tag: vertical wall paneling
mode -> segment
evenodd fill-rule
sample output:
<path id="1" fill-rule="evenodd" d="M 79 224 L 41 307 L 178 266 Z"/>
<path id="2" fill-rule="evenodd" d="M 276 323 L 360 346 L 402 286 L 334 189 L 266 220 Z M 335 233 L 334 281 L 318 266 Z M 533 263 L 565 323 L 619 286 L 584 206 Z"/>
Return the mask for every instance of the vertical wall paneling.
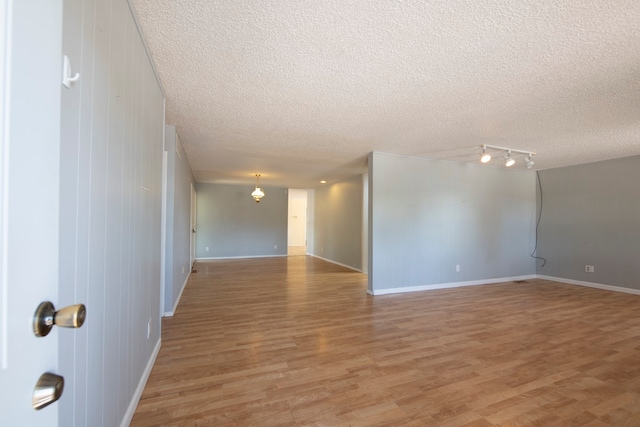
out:
<path id="1" fill-rule="evenodd" d="M 164 146 L 162 164 L 162 201 L 161 224 L 162 224 L 161 231 L 161 283 L 160 306 L 161 313 L 164 313 L 164 309 L 166 296 L 166 275 L 167 253 L 168 248 L 167 241 L 167 188 L 168 158 L 168 154 L 166 150 L 166 132 L 163 140 L 165 145 Z"/>
<path id="2" fill-rule="evenodd" d="M 164 303 L 162 309 L 165 316 L 171 311 L 173 290 L 174 286 L 173 279 L 173 255 L 174 251 L 173 236 L 174 208 L 175 186 L 174 188 L 176 153 L 175 149 L 176 143 L 176 134 L 175 127 L 167 125 L 165 126 L 164 153 L 167 158 L 167 170 L 166 175 L 167 185 L 165 203 L 165 228 L 164 233 L 165 245 L 164 282 Z"/>
<path id="3" fill-rule="evenodd" d="M 189 229 L 190 235 L 190 269 L 192 269 L 196 258 L 195 254 L 196 234 L 196 228 L 197 220 L 196 216 L 197 212 L 197 194 L 195 188 L 195 180 L 190 186 L 191 201 L 190 210 L 190 225 Z"/>
<path id="4" fill-rule="evenodd" d="M 69 89 L 63 89 L 61 128 L 61 178 L 60 301 L 65 305 L 80 302 L 87 304 L 87 319 L 83 329 L 65 330 L 60 334 L 61 347 L 74 349 L 60 354 L 60 370 L 70 383 L 60 404 L 60 426 L 115 426 L 126 422 L 160 338 L 160 301 L 162 154 L 164 119 L 164 98 L 130 9 L 126 0 L 64 0 L 63 51 L 69 56 L 74 70 L 81 74 L 80 80 Z M 152 330 L 147 338 L 149 321 Z"/>
<path id="5" fill-rule="evenodd" d="M 368 274 L 368 243 L 369 237 L 368 216 L 369 206 L 368 173 L 362 174 L 362 209 L 361 246 L 362 256 L 361 254 L 362 265 L 361 269 L 364 274 Z"/>
<path id="6" fill-rule="evenodd" d="M 174 285 L 171 297 L 172 304 L 170 308 L 172 313 L 175 310 L 181 294 L 191 271 L 190 265 L 191 221 L 191 189 L 195 182 L 187 157 L 177 132 L 176 133 L 176 151 L 174 182 L 173 241 L 174 248 L 173 255 L 173 275 L 172 280 Z"/>
<path id="7" fill-rule="evenodd" d="M 166 157 L 166 195 L 164 203 L 165 215 L 164 230 L 165 261 L 164 270 L 164 301 L 162 309 L 165 316 L 171 316 L 176 308 L 181 294 L 191 271 L 190 255 L 191 249 L 191 206 L 192 188 L 195 182 L 187 157 L 174 126 L 166 125 L 165 130 L 165 149 L 164 153 Z"/>
<path id="8" fill-rule="evenodd" d="M 5 248 L 7 244 L 6 225 L 7 219 L 5 197 L 6 192 L 5 188 L 6 182 L 5 173 L 7 173 L 8 152 L 8 137 L 7 133 L 8 111 L 8 105 L 9 100 L 8 93 L 9 87 L 7 77 L 7 70 L 9 66 L 7 43 L 9 24 L 9 18 L 8 14 L 9 0 L 0 0 L 0 369 L 6 369 L 7 365 L 7 282 L 5 278 L 6 264 L 6 252 Z"/>

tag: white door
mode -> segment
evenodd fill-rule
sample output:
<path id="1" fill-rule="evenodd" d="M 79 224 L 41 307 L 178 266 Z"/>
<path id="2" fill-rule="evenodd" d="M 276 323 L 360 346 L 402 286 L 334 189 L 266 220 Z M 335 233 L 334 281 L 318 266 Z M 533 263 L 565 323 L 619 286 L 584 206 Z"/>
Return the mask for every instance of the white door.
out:
<path id="1" fill-rule="evenodd" d="M 54 327 L 48 337 L 36 338 L 32 327 L 33 313 L 40 302 L 49 300 L 58 306 L 58 249 L 60 97 L 62 9 L 62 0 L 0 0 L 0 54 L 2 58 L 0 92 L 0 147 L 2 154 L 0 165 L 0 214 L 2 227 L 0 231 L 1 248 L 0 281 L 0 426 L 58 426 L 58 402 L 37 411 L 32 408 L 32 397 L 35 385 L 42 373 L 58 371 L 58 329 Z"/>
<path id="2" fill-rule="evenodd" d="M 288 246 L 302 247 L 306 245 L 306 218 L 307 190 L 289 189 L 289 199 L 288 212 L 289 216 L 288 221 Z"/>

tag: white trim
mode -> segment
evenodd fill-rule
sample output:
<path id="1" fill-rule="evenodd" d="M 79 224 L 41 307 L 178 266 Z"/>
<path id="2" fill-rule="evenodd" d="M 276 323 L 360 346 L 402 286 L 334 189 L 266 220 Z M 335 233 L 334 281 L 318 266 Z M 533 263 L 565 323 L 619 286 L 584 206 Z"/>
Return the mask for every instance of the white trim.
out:
<path id="1" fill-rule="evenodd" d="M 283 257 L 287 257 L 288 255 L 283 254 L 281 255 L 266 255 L 246 256 L 242 256 L 220 257 L 196 257 L 195 261 L 210 260 L 216 260 L 237 259 L 242 259 L 263 258 Z"/>
<path id="2" fill-rule="evenodd" d="M 186 278 L 184 282 L 177 298 L 173 306 L 172 311 L 166 312 L 164 312 L 163 317 L 172 317 L 174 314 L 176 310 L 184 290 L 189 280 L 190 276 L 193 273 L 190 271 Z"/>
<path id="3" fill-rule="evenodd" d="M 401 293 L 422 291 L 453 288 L 459 287 L 483 285 L 488 284 L 494 284 L 519 280 L 535 279 L 537 275 L 526 275 L 520 276 L 498 278 L 461 282 L 456 282 L 428 285 L 394 288 L 367 290 L 367 293 L 374 295 L 381 295 L 397 293 Z"/>
<path id="4" fill-rule="evenodd" d="M 307 253 L 307 255 L 323 260 L 327 262 L 341 266 L 358 272 L 362 273 L 362 270 L 349 265 L 338 262 L 322 257 L 313 254 Z"/>
<path id="5" fill-rule="evenodd" d="M 640 295 L 640 290 L 636 289 L 622 287 L 603 284 L 596 283 L 556 277 L 543 275 L 537 275 L 536 278 L 540 279 L 581 286 L 594 288 L 604 290 L 625 293 L 637 295 Z"/>
<path id="6" fill-rule="evenodd" d="M 161 347 L 161 339 L 159 338 L 157 343 L 144 371 L 130 402 L 129 406 L 123 417 L 120 427 L 128 427 L 130 424 L 137 408 L 138 403 L 141 397 Z"/>
<path id="7" fill-rule="evenodd" d="M 7 239 L 8 225 L 8 190 L 9 154 L 10 74 L 12 22 L 12 0 L 0 0 L 0 28 L 4 28 L 0 33 L 0 163 L 0 210 L 0 369 L 6 369 L 8 358 L 8 320 L 7 316 L 8 310 L 8 281 L 7 276 L 8 258 L 8 243 Z"/>

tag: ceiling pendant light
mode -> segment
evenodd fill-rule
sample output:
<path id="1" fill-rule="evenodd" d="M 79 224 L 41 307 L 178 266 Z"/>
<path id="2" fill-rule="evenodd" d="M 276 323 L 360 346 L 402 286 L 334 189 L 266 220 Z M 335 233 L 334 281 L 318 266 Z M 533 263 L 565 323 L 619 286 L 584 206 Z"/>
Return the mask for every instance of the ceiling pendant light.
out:
<path id="1" fill-rule="evenodd" d="M 251 193 L 251 195 L 257 203 L 259 203 L 262 197 L 266 196 L 265 195 L 264 191 L 259 186 L 259 180 L 260 174 L 256 174 L 256 186 L 255 190 Z"/>
<path id="2" fill-rule="evenodd" d="M 535 165 L 535 163 L 532 159 L 532 155 L 531 153 L 524 159 L 527 167 L 529 169 Z"/>
<path id="3" fill-rule="evenodd" d="M 507 155 L 504 156 L 505 160 L 505 166 L 507 167 L 511 167 L 514 163 L 515 165 L 515 160 L 512 156 L 511 158 L 511 150 L 509 150 L 507 154 Z"/>
<path id="4" fill-rule="evenodd" d="M 486 163 L 490 161 L 491 160 L 491 156 L 490 154 L 486 152 L 486 146 L 483 145 L 483 148 L 481 157 L 481 161 L 482 163 Z"/>

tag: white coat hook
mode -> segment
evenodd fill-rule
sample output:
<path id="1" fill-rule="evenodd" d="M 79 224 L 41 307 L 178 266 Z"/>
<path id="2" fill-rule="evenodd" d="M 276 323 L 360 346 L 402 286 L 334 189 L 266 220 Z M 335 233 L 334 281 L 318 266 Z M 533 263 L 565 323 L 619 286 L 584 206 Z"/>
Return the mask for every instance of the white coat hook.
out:
<path id="1" fill-rule="evenodd" d="M 76 81 L 80 78 L 80 74 L 76 73 L 72 78 L 71 73 L 71 67 L 70 62 L 68 56 L 64 55 L 63 62 L 63 78 L 62 83 L 66 88 L 70 88 L 72 82 Z"/>

